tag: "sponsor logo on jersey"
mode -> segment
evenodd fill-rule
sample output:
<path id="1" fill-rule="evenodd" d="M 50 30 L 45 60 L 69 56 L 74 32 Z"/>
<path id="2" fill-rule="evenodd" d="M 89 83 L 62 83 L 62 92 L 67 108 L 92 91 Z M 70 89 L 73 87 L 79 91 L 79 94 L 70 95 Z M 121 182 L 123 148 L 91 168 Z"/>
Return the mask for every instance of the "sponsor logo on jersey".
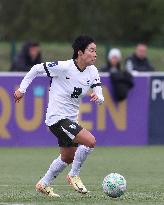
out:
<path id="1" fill-rule="evenodd" d="M 58 65 L 58 61 L 56 61 L 48 63 L 48 67 L 53 67 L 57 65 Z"/>

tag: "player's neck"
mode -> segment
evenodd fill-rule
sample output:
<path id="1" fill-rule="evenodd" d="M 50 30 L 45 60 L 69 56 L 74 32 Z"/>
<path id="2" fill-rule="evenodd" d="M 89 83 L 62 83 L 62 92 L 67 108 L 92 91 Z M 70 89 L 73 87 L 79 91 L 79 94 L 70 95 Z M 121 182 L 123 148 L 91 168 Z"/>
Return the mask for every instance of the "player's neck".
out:
<path id="1" fill-rule="evenodd" d="M 75 61 L 80 70 L 82 70 L 82 71 L 86 69 L 87 65 L 80 59 L 75 59 Z"/>

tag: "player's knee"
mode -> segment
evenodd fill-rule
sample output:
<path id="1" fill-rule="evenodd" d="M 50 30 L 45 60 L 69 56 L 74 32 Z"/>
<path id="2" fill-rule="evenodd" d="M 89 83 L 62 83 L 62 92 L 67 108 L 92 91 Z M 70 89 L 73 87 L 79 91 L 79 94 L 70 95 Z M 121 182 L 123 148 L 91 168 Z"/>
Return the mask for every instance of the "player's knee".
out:
<path id="1" fill-rule="evenodd" d="M 69 164 L 71 164 L 72 163 L 74 158 L 70 156 L 69 157 L 67 156 L 68 157 L 64 156 L 60 158 L 62 159 L 61 160 L 66 163 Z"/>
<path id="2" fill-rule="evenodd" d="M 94 138 L 90 140 L 88 144 L 89 149 L 90 148 L 94 148 L 96 144 L 96 142 L 95 138 Z"/>

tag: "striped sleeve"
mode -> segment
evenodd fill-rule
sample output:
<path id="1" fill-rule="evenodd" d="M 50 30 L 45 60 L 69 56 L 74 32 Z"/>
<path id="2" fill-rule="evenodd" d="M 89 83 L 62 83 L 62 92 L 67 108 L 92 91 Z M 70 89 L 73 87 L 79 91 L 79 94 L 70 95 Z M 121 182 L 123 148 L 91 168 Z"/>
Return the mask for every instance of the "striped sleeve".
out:
<path id="1" fill-rule="evenodd" d="M 98 86 L 101 86 L 101 83 L 99 74 L 97 70 L 97 68 L 94 73 L 93 78 L 92 85 L 90 86 L 92 89 Z"/>
<path id="2" fill-rule="evenodd" d="M 46 73 L 48 77 L 51 77 L 50 73 L 47 68 L 46 63 L 43 63 L 44 68 Z"/>
<path id="3" fill-rule="evenodd" d="M 99 83 L 95 82 L 95 83 L 91 85 L 92 90 L 94 87 L 101 86 L 101 83 Z"/>

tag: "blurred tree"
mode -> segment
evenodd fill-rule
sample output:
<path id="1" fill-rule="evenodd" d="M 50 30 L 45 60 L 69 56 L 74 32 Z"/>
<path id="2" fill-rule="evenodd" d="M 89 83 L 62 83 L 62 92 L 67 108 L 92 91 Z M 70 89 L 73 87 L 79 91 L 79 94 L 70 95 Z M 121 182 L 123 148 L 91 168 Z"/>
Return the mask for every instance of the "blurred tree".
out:
<path id="1" fill-rule="evenodd" d="M 0 38 L 6 40 L 14 39 L 19 40 L 31 38 L 46 41 L 70 41 L 77 35 L 82 34 L 80 33 L 93 35 L 97 40 L 102 42 L 113 41 L 131 41 L 135 42 L 142 41 L 148 42 L 157 41 L 164 38 L 164 25 L 163 21 L 164 15 L 164 0 L 131 0 L 133 1 L 126 0 L 122 1 L 122 0 L 67 0 L 16 0 L 12 1 L 8 0 L 0 0 Z"/>

